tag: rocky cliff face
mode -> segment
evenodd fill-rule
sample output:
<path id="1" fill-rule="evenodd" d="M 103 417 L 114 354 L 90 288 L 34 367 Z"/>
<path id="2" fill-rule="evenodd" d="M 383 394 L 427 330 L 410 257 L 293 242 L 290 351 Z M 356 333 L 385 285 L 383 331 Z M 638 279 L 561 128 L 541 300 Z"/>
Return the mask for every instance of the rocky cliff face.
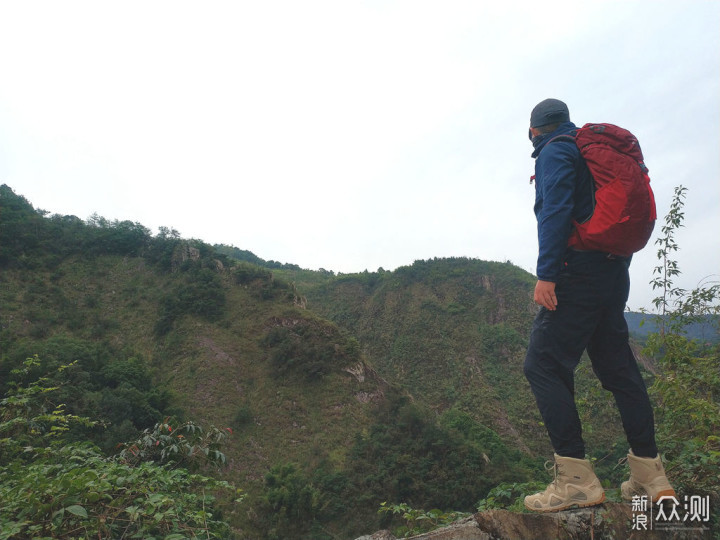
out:
<path id="1" fill-rule="evenodd" d="M 479 513 L 448 526 L 431 532 L 412 537 L 413 540 L 573 540 L 629 539 L 650 540 L 710 540 L 714 535 L 702 522 L 663 524 L 666 528 L 660 529 L 658 524 L 652 530 L 648 522 L 648 530 L 639 530 L 630 504 L 607 503 L 601 506 L 593 508 L 546 514 L 529 514 L 515 513 L 504 510 L 491 510 Z M 398 540 L 388 531 L 380 531 L 372 535 L 360 537 L 356 540 Z"/>

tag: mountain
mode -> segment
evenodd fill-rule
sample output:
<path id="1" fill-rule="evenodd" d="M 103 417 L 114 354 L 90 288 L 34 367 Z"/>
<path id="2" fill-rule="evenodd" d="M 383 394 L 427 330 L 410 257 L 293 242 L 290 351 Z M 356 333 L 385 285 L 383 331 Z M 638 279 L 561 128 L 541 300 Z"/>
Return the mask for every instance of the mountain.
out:
<path id="1" fill-rule="evenodd" d="M 297 265 L 265 260 L 246 250 L 184 239 L 173 229 L 163 228 L 155 235 L 139 223 L 47 214 L 5 185 L 0 186 L 0 396 L 32 377 L 49 377 L 64 365 L 58 392 L 69 413 L 97 420 L 96 427 L 76 427 L 60 435 L 64 441 L 89 441 L 109 456 L 159 422 L 172 426 L 188 420 L 234 432 L 223 449 L 228 465 L 212 474 L 233 484 L 245 494 L 242 502 L 221 501 L 222 517 L 240 539 L 313 539 L 351 538 L 398 523 L 391 515 L 377 512 L 383 502 L 415 508 L 474 512 L 480 499 L 505 507 L 514 503 L 519 493 L 547 480 L 542 463 L 553 454 L 521 367 L 536 306 L 532 302 L 533 276 L 512 264 L 461 258 L 422 260 L 396 270 L 345 274 L 300 269 Z M 628 452 L 617 410 L 585 360 L 577 369 L 576 398 L 590 455 L 601 479 L 616 487 L 626 474 L 615 463 Z M 673 386 L 712 370 L 715 349 L 702 345 L 686 370 L 684 357 L 672 357 L 674 374 L 659 390 L 661 398 L 678 405 L 662 412 L 661 420 L 668 426 L 689 426 L 683 414 L 693 415 Z M 715 438 L 707 437 L 677 449 L 674 474 L 697 478 L 696 462 L 713 471 Z M 692 383 L 697 406 L 710 405 L 718 382 L 712 379 Z M 649 382 L 660 372 L 655 358 L 640 358 Z M 703 408 L 703 417 L 712 432 L 716 408 Z M 18 370 L 27 358 L 36 356 L 30 372 Z M 632 329 L 638 328 L 633 314 L 627 314 Z"/>
<path id="2" fill-rule="evenodd" d="M 495 434 L 510 448 L 532 458 L 551 456 L 552 451 L 522 368 L 531 325 L 537 308 L 531 300 L 535 277 L 512 264 L 461 258 L 422 260 L 394 271 L 331 276 L 319 280 L 316 275 L 304 271 L 282 270 L 275 273 L 293 282 L 306 295 L 308 307 L 354 334 L 381 376 L 400 385 L 426 406 L 440 415 L 459 410 Z M 611 469 L 626 449 L 618 413 L 595 377 L 586 358 L 577 369 L 576 399 L 581 417 L 587 426 L 585 435 L 592 457 L 597 458 L 611 478 L 618 475 Z"/>
<path id="3" fill-rule="evenodd" d="M 701 321 L 688 324 L 683 329 L 688 338 L 707 343 L 717 343 L 720 339 L 720 335 L 718 332 L 718 317 L 711 315 L 703 315 Z M 660 322 L 663 319 L 654 315 L 632 312 L 626 312 L 625 316 L 631 335 L 640 340 L 646 339 L 649 334 L 658 332 L 660 328 Z M 665 320 L 670 320 L 667 316 Z"/>
<path id="4" fill-rule="evenodd" d="M 303 272 L 286 271 L 277 273 L 293 281 L 305 294 L 310 308 L 348 330 L 363 344 L 363 352 L 371 359 L 382 376 L 400 383 L 436 411 L 456 409 L 469 413 L 483 425 L 490 427 L 515 446 L 527 452 L 528 446 L 545 450 L 541 426 L 527 415 L 534 402 L 522 372 L 524 353 L 535 308 L 530 298 L 534 281 L 531 275 L 509 263 L 488 262 L 463 258 L 422 260 L 392 272 L 367 273 L 335 276 L 319 283 L 303 282 Z"/>
<path id="5" fill-rule="evenodd" d="M 61 398 L 70 413 L 90 416 L 107 427 L 68 432 L 69 440 L 90 440 L 108 453 L 164 418 L 186 419 L 234 430 L 225 451 L 229 466 L 219 474 L 248 493 L 244 503 L 224 509 L 239 538 L 343 538 L 365 531 L 369 522 L 383 523 L 376 510 L 386 498 L 426 507 L 454 507 L 468 511 L 498 482 L 529 480 L 538 463 L 524 437 L 539 427 L 516 422 L 528 398 L 513 406 L 509 393 L 523 385 L 519 370 L 522 336 L 532 309 L 521 291 L 506 292 L 505 286 L 527 287 L 528 276 L 510 265 L 454 260 L 430 261 L 383 275 L 338 276 L 255 259 L 251 253 L 235 250 L 183 239 L 174 231 L 163 227 L 155 237 L 140 223 L 48 214 L 34 209 L 31 203 L 5 185 L 0 187 L 0 393 L 19 381 L 17 367 L 36 354 L 40 362 L 31 375 L 44 376 L 65 365 L 70 382 L 60 387 Z M 478 264 L 482 271 L 471 284 L 467 277 Z M 428 335 L 426 343 L 402 336 L 407 334 Z M 340 297 L 358 295 L 344 307 Z M 463 326 L 478 315 L 478 322 L 468 329 Z M 444 273 L 457 274 L 445 284 Z"/>

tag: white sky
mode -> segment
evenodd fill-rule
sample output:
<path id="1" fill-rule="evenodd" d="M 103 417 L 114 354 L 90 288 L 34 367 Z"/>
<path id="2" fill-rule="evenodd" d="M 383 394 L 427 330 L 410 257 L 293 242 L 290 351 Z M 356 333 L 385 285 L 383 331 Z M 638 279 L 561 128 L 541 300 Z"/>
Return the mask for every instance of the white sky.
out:
<path id="1" fill-rule="evenodd" d="M 137 221 L 156 232 L 159 226 L 175 227 L 183 237 L 233 245 L 267 259 L 342 272 L 397 268 L 423 258 L 454 256 L 510 261 L 534 273 L 537 248 L 533 201 L 531 146 L 526 136 L 531 108 L 542 99 L 553 96 L 567 102 L 574 122 L 611 122 L 630 129 L 642 143 L 661 217 L 666 214 L 675 185 L 689 187 L 684 229 L 677 235 L 682 286 L 693 287 L 703 278 L 720 272 L 720 3 L 715 0 L 566 2 L 390 1 L 231 1 L 20 2 L 0 0 L 0 179 L 38 208 L 87 219 L 93 212 L 110 219 Z M 649 247 L 633 261 L 630 308 L 650 307 L 655 248 Z"/>

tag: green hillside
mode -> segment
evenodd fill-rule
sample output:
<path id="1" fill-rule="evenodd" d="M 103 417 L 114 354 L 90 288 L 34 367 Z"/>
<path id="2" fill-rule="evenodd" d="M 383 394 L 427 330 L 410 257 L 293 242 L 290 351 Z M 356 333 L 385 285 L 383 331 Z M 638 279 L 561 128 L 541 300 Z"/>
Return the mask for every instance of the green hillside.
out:
<path id="1" fill-rule="evenodd" d="M 530 329 L 536 308 L 532 302 L 533 276 L 510 263 L 489 262 L 462 258 L 423 260 L 394 271 L 331 276 L 319 281 L 317 275 L 295 270 L 276 271 L 306 293 L 308 308 L 325 316 L 355 335 L 380 375 L 407 390 L 420 402 L 440 415 L 447 411 L 460 411 L 498 435 L 509 449 L 542 461 L 553 453 L 522 369 Z M 578 368 L 576 394 L 579 410 L 586 424 L 585 435 L 591 455 L 600 460 L 599 467 L 607 467 L 609 477 L 614 476 L 613 467 L 627 449 L 618 414 L 612 401 L 592 373 L 588 360 Z"/>
<path id="2" fill-rule="evenodd" d="M 523 337 L 531 307 L 521 291 L 505 294 L 505 283 L 527 288 L 528 276 L 507 265 L 488 265 L 472 287 L 454 279 L 444 285 L 443 273 L 453 271 L 456 261 L 439 261 L 386 275 L 336 278 L 327 272 L 308 273 L 304 281 L 296 279 L 297 267 L 281 264 L 274 270 L 227 256 L 226 251 L 162 228 L 155 237 L 139 223 L 110 221 L 95 215 L 87 221 L 40 212 L 6 185 L 0 189 L 0 395 L 35 376 L 47 376 L 68 363 L 59 398 L 70 413 L 95 418 L 106 427 L 75 427 L 63 436 L 70 440 L 90 440 L 108 455 L 166 417 L 234 430 L 224 449 L 229 464 L 217 474 L 248 493 L 243 503 L 225 507 L 224 514 L 240 538 L 329 538 L 362 533 L 381 521 L 376 511 L 385 499 L 469 511 L 497 482 L 528 480 L 533 463 L 520 440 L 539 427 L 507 420 L 501 401 L 522 384 L 519 369 Z M 420 354 L 409 334 L 431 334 L 430 348 Z M 39 362 L 30 374 L 17 375 L 25 359 L 37 355 Z M 495 353 L 514 366 L 507 372 L 492 361 Z M 330 300 L 354 292 L 358 296 L 345 306 Z M 374 325 L 368 316 L 375 312 L 381 324 Z M 513 408 L 527 405 L 527 394 Z M 428 360 L 422 370 L 416 360 Z M 478 323 L 465 327 L 477 315 Z"/>
<path id="3" fill-rule="evenodd" d="M 415 509 L 472 512 L 479 506 L 518 509 L 517 498 L 547 478 L 542 463 L 553 454 L 521 367 L 536 306 L 531 302 L 534 276 L 510 264 L 459 258 L 422 260 L 396 270 L 337 275 L 264 259 L 233 246 L 212 246 L 163 227 L 155 236 L 140 223 L 54 215 L 39 211 L 9 187 L 0 185 L 0 528 L 69 539 L 80 528 L 105 523 L 107 508 L 134 524 L 142 502 L 152 527 L 192 537 L 254 539 L 328 539 L 353 537 L 399 523 L 386 509 Z M 651 334 L 643 351 L 636 345 L 657 411 L 658 434 L 672 480 L 684 493 L 710 496 L 714 509 L 719 502 L 716 478 L 720 469 L 718 347 L 712 340 L 693 341 L 681 334 L 688 320 L 717 321 L 719 286 L 691 293 L 668 317 L 664 335 Z M 584 361 L 577 370 L 576 397 L 591 458 L 608 488 L 616 488 L 627 472 L 615 464 L 627 451 L 616 407 Z M 71 496 L 69 480 L 54 480 L 49 471 L 62 471 L 68 463 L 96 477 L 117 474 L 120 491 L 105 497 L 81 484 Z M 182 491 L 186 518 L 171 517 L 152 503 L 165 497 L 155 490 Z M 209 500 L 205 480 L 179 475 L 186 467 L 231 483 L 241 497 L 216 484 L 218 501 Z M 163 487 L 128 480 L 144 459 Z M 180 448 L 191 457 L 203 453 L 224 465 L 218 469 L 171 457 Z M 113 499 L 126 492 L 146 495 L 120 503 Z"/>
<path id="4" fill-rule="evenodd" d="M 413 265 L 388 272 L 342 275 L 315 285 L 302 283 L 300 275 L 296 281 L 306 294 L 309 308 L 332 320 L 343 328 L 350 329 L 363 345 L 363 350 L 384 377 L 399 383 L 420 400 L 439 412 L 454 408 L 467 412 L 521 449 L 544 441 L 537 421 L 526 414 L 532 407 L 532 397 L 522 373 L 524 351 L 534 308 L 531 302 L 532 276 L 508 263 L 496 263 L 464 259 L 441 259 L 429 261 L 417 261 Z M 293 280 L 291 271 L 283 273 Z"/>

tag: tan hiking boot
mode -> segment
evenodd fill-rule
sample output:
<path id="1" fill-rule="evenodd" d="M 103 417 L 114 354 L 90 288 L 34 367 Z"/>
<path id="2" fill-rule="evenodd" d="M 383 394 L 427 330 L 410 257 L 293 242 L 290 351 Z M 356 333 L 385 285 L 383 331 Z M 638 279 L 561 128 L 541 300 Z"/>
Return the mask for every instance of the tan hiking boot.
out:
<path id="1" fill-rule="evenodd" d="M 624 500 L 631 501 L 634 495 L 641 496 L 646 495 L 650 497 L 652 502 L 656 502 L 660 497 L 667 496 L 673 496 L 677 495 L 667 479 L 661 459 L 658 454 L 655 458 L 637 457 L 631 451 L 627 456 L 627 461 L 630 467 L 631 474 L 629 480 L 622 483 L 621 488 L 622 496 Z"/>
<path id="2" fill-rule="evenodd" d="M 556 512 L 576 506 L 581 507 L 591 506 L 603 503 L 605 499 L 604 491 L 589 461 L 573 458 L 560 456 L 555 454 L 555 463 L 553 467 L 555 474 L 555 480 L 542 492 L 525 497 L 524 502 L 526 509 L 537 512 Z"/>

